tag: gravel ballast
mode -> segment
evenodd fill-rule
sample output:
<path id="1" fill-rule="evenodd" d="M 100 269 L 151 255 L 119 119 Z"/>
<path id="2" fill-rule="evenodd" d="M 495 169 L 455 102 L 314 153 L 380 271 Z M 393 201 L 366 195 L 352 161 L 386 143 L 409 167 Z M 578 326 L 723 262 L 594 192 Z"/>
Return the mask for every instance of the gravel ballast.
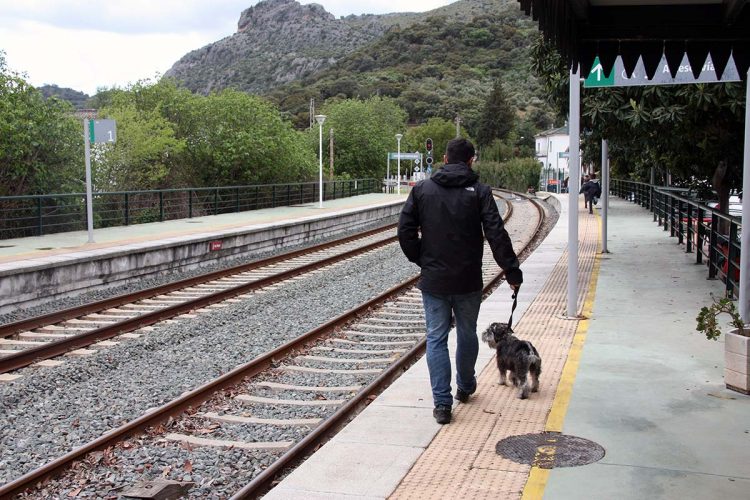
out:
<path id="1" fill-rule="evenodd" d="M 313 328 L 375 296 L 418 272 L 417 267 L 407 262 L 397 244 L 392 244 L 384 249 L 336 266 L 334 273 L 319 273 L 256 295 L 242 302 L 216 309 L 192 319 L 163 325 L 139 339 L 129 340 L 89 357 L 67 358 L 64 365 L 52 368 L 21 370 L 22 378 L 0 386 L 4 425 L 0 431 L 0 482 L 6 482 L 125 422 L 140 416 L 148 408 L 160 406 L 187 391 Z M 286 315 L 278 311 L 294 311 Z"/>
<path id="2" fill-rule="evenodd" d="M 396 244 L 353 261 L 335 266 L 334 271 L 317 273 L 254 296 L 242 302 L 213 310 L 196 318 L 163 325 L 139 339 L 125 341 L 92 357 L 66 359 L 65 365 L 53 368 L 22 370 L 23 378 L 0 387 L 4 426 L 0 431 L 0 483 L 10 481 L 121 424 L 139 416 L 149 408 L 156 407 L 285 342 L 376 295 L 418 272 L 418 268 L 407 262 Z M 143 438 L 133 440 L 133 448 L 117 448 L 114 452 L 122 463 L 123 475 L 117 478 L 100 476 L 107 469 L 101 464 L 93 464 L 83 475 L 102 481 L 100 491 L 132 484 L 145 475 L 198 482 L 199 486 L 190 493 L 193 498 L 214 498 L 226 478 L 237 478 L 241 485 L 270 463 L 273 454 L 203 448 L 188 451 L 172 444 Z M 263 428 L 224 424 L 211 433 L 211 438 L 248 441 L 295 440 L 304 433 L 302 429 L 267 426 Z M 227 399 L 227 412 L 258 417 L 312 418 L 329 416 L 336 407 L 305 407 L 246 405 Z M 280 371 L 268 380 L 287 383 L 332 385 L 331 377 Z M 366 385 L 375 375 L 343 375 L 336 376 L 335 385 Z M 254 390 L 255 395 L 291 399 L 301 397 L 284 391 Z M 211 426 L 208 420 L 195 416 L 189 419 L 199 426 Z M 214 469 L 212 473 L 183 466 L 191 459 L 198 467 Z M 327 366 L 313 361 L 304 361 L 305 366 L 320 367 Z M 523 232 L 510 223 L 509 233 Z M 344 398 L 345 394 L 332 393 L 330 399 Z M 352 364 L 353 368 L 370 368 L 374 366 Z M 216 480 L 216 470 L 224 479 Z M 145 460 L 151 466 L 143 470 Z M 226 485 L 229 492 L 236 485 Z"/>

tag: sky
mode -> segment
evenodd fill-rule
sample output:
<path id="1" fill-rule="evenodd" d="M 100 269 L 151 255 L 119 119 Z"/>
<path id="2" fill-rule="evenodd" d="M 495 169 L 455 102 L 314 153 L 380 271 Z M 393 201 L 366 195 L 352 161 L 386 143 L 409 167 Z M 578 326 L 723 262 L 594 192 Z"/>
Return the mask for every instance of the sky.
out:
<path id="1" fill-rule="evenodd" d="M 186 53 L 233 34 L 242 11 L 259 2 L 252 0 L 0 0 L 0 50 L 5 52 L 6 63 L 11 70 L 23 73 L 32 85 L 56 84 L 93 95 L 101 87 L 123 86 L 142 79 L 152 79 L 165 72 Z M 319 3 L 336 16 L 369 13 L 376 14 L 401 11 L 422 12 L 449 4 L 456 0 L 412 0 L 407 3 L 397 0 L 300 0 L 302 4 Z"/>

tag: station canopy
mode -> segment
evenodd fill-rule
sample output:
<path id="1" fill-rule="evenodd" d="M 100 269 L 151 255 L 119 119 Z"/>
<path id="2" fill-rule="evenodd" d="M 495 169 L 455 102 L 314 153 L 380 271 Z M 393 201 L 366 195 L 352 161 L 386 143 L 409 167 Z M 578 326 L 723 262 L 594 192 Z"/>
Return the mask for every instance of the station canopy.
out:
<path id="1" fill-rule="evenodd" d="M 609 74 L 615 63 L 617 56 L 621 56 L 628 78 L 632 74 L 640 57 L 650 80 L 654 77 L 663 56 L 674 78 L 686 55 L 695 78 L 699 75 L 709 54 L 719 79 L 732 58 L 741 78 L 745 80 L 750 64 L 750 0 L 519 0 L 521 7 L 537 21 L 545 37 L 553 42 L 572 70 L 580 68 L 580 75 L 588 75 L 597 56 L 605 74 Z"/>

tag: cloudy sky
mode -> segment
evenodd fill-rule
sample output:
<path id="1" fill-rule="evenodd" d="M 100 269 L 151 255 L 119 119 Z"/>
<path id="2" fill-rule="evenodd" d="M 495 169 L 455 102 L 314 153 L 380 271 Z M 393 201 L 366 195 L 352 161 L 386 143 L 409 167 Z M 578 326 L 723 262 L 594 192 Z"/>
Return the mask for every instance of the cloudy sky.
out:
<path id="1" fill-rule="evenodd" d="M 79 90 L 91 95 L 100 87 L 111 87 L 162 74 L 186 53 L 234 33 L 241 11 L 259 2 L 251 0 L 0 0 L 0 50 L 5 52 L 7 63 L 11 69 L 24 73 L 33 85 L 54 84 Z M 448 4 L 455 0 L 413 0 L 406 2 L 395 0 L 316 0 L 336 16 L 354 14 L 406 11 L 422 12 Z M 313 1 L 301 0 L 304 5 Z"/>

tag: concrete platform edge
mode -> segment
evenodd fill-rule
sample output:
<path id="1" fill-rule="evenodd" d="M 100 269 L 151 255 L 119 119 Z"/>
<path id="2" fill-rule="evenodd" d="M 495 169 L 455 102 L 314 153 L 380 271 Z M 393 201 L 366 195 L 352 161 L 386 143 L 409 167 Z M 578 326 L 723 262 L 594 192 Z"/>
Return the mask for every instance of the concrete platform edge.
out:
<path id="1" fill-rule="evenodd" d="M 284 246 L 299 244 L 357 228 L 373 221 L 384 219 L 399 214 L 403 200 L 389 201 L 289 219 L 251 224 L 226 229 L 131 243 L 125 241 L 103 248 L 80 247 L 64 253 L 28 257 L 20 256 L 17 261 L 0 263 L 0 315 L 19 304 L 32 305 L 36 299 L 116 282 L 125 283 L 138 279 L 142 276 L 166 271 L 175 267 L 194 268 L 221 258 L 234 257 L 247 253 L 269 251 Z M 221 251 L 209 252 L 208 242 L 221 239 L 223 245 Z"/>

